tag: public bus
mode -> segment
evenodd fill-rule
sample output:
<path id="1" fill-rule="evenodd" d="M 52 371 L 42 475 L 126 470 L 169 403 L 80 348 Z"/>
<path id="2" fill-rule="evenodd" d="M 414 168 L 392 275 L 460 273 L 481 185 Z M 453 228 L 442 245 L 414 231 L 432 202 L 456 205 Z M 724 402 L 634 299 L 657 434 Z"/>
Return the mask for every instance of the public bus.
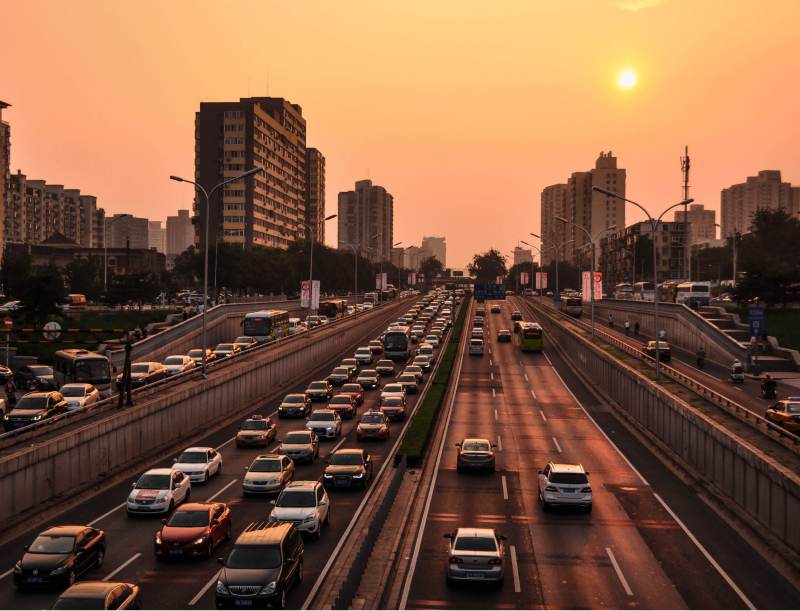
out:
<path id="1" fill-rule="evenodd" d="M 633 299 L 636 301 L 644 301 L 653 302 L 655 298 L 655 290 L 652 282 L 635 282 L 633 289 Z"/>
<path id="2" fill-rule="evenodd" d="M 407 361 L 410 356 L 410 346 L 411 344 L 409 326 L 396 326 L 387 330 L 383 337 L 383 352 L 386 358 L 396 361 Z"/>
<path id="3" fill-rule="evenodd" d="M 241 323 L 244 335 L 253 337 L 260 343 L 266 342 L 289 335 L 289 313 L 284 310 L 266 310 L 247 313 Z"/>
<path id="4" fill-rule="evenodd" d="M 520 338 L 520 347 L 523 352 L 540 352 L 543 348 L 543 329 L 538 323 L 532 322 L 528 322 L 524 323 L 521 323 Z"/>
<path id="5" fill-rule="evenodd" d="M 667 280 L 658 285 L 657 294 L 659 301 L 666 302 L 675 303 L 677 298 L 677 287 L 683 282 L 679 280 Z"/>
<path id="6" fill-rule="evenodd" d="M 625 300 L 630 300 L 634 298 L 634 285 L 627 283 L 620 283 L 615 286 L 614 291 L 614 299 Z"/>
<path id="7" fill-rule="evenodd" d="M 561 312 L 574 317 L 581 317 L 583 310 L 582 298 L 573 296 L 565 296 L 561 298 L 559 307 Z"/>
<path id="8" fill-rule="evenodd" d="M 692 308 L 696 309 L 700 307 L 709 305 L 710 299 L 710 282 L 685 282 L 677 285 L 676 297 L 675 302 L 684 304 Z"/>
<path id="9" fill-rule="evenodd" d="M 55 382 L 58 388 L 68 383 L 86 383 L 91 384 L 99 390 L 102 396 L 106 397 L 110 395 L 112 390 L 111 377 L 111 365 L 109 360 L 106 356 L 83 349 L 66 349 L 55 352 L 53 359 L 53 373 Z"/>
<path id="10" fill-rule="evenodd" d="M 326 316 L 330 320 L 336 319 L 344 316 L 347 312 L 347 300 L 343 299 L 331 299 L 320 302 L 317 314 Z"/>

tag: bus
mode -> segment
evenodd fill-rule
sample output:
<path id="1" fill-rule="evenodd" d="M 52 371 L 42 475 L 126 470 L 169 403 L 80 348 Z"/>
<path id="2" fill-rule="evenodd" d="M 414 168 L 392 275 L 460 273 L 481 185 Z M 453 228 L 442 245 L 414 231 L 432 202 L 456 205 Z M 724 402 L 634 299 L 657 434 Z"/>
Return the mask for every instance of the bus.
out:
<path id="1" fill-rule="evenodd" d="M 533 322 L 521 323 L 520 338 L 520 347 L 523 352 L 541 352 L 543 348 L 543 328 L 537 323 Z"/>
<path id="2" fill-rule="evenodd" d="M 614 291 L 614 299 L 623 300 L 630 300 L 634 298 L 634 285 L 627 283 L 620 283 L 615 286 Z"/>
<path id="3" fill-rule="evenodd" d="M 395 361 L 407 361 L 410 356 L 410 346 L 411 344 L 409 326 L 398 326 L 388 329 L 383 337 L 383 349 L 385 357 Z"/>
<path id="4" fill-rule="evenodd" d="M 561 312 L 574 317 L 581 317 L 583 310 L 582 297 L 566 296 L 561 298 L 559 307 Z"/>
<path id="5" fill-rule="evenodd" d="M 66 349 L 55 352 L 53 359 L 53 373 L 55 382 L 58 388 L 68 383 L 86 383 L 91 384 L 97 388 L 103 397 L 109 396 L 112 390 L 111 377 L 111 365 L 109 360 L 106 356 L 83 349 Z"/>
<path id="6" fill-rule="evenodd" d="M 652 282 L 636 282 L 633 287 L 633 299 L 636 301 L 644 301 L 653 302 L 655 298 L 655 290 Z"/>
<path id="7" fill-rule="evenodd" d="M 699 307 L 709 305 L 710 299 L 710 282 L 685 282 L 678 285 L 677 289 L 675 302 L 684 304 L 694 309 L 698 309 Z"/>
<path id="8" fill-rule="evenodd" d="M 364 303 L 368 303 L 374 305 L 372 306 L 377 306 L 379 302 L 379 294 L 376 292 L 369 292 L 364 294 L 363 301 Z"/>
<path id="9" fill-rule="evenodd" d="M 347 312 L 347 300 L 343 299 L 331 299 L 320 302 L 318 312 L 319 315 L 324 315 L 330 320 L 336 319 L 345 316 Z"/>
<path id="10" fill-rule="evenodd" d="M 266 310 L 247 313 L 241 323 L 244 335 L 253 337 L 260 343 L 266 342 L 289 335 L 289 313 L 284 310 Z"/>

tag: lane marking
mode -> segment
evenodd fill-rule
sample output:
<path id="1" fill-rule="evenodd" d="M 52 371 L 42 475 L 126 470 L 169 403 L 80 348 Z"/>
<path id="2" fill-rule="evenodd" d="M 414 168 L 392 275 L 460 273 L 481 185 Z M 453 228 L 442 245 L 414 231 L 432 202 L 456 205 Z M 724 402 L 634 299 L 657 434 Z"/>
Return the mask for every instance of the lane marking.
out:
<path id="1" fill-rule="evenodd" d="M 628 596 L 633 596 L 633 593 L 618 563 L 612 550 L 608 546 L 605 549 L 619 580 L 622 584 L 623 588 Z"/>
<path id="2" fill-rule="evenodd" d="M 490 378 L 493 382 L 494 379 L 493 372 L 490 372 Z"/>
<path id="3" fill-rule="evenodd" d="M 529 379 L 527 373 L 524 373 L 524 378 L 526 382 L 529 382 Z"/>
<path id="4" fill-rule="evenodd" d="M 234 484 L 238 482 L 238 479 L 234 479 L 229 482 L 229 483 L 219 490 L 214 494 L 208 498 L 206 502 L 210 502 L 212 501 L 220 495 L 226 490 Z"/>
<path id="5" fill-rule="evenodd" d="M 552 439 L 558 452 L 561 453 L 562 453 L 562 449 L 556 437 L 554 436 L 553 435 Z"/>
<path id="6" fill-rule="evenodd" d="M 516 547 L 513 545 L 509 545 L 510 553 L 515 593 L 521 593 L 521 585 L 518 567 L 516 551 Z"/>
<path id="7" fill-rule="evenodd" d="M 217 451 L 221 451 L 222 447 L 223 448 L 236 439 L 236 437 L 235 436 L 230 438 L 214 449 Z"/>
<path id="8" fill-rule="evenodd" d="M 502 440 L 500 435 L 498 435 L 497 438 L 497 447 L 498 451 L 503 451 L 502 444 Z"/>
<path id="9" fill-rule="evenodd" d="M 12 568 L 1 574 L 0 575 L 0 579 L 3 579 L 13 573 L 14 569 Z"/>
<path id="10" fill-rule="evenodd" d="M 489 359 L 489 366 L 491 367 L 493 366 L 492 359 Z"/>
<path id="11" fill-rule="evenodd" d="M 113 571 L 104 577 L 102 581 L 108 581 L 116 575 L 123 570 L 129 565 L 136 560 L 143 554 L 137 553 L 130 558 L 118 567 Z"/>
<path id="12" fill-rule="evenodd" d="M 215 573 L 212 577 L 203 587 L 191 600 L 188 604 L 188 606 L 193 606 L 202 598 L 212 585 L 215 585 L 216 581 L 217 581 L 221 571 L 221 569 Z"/>
<path id="13" fill-rule="evenodd" d="M 537 400 L 537 397 L 535 392 L 531 387 L 530 391 L 532 396 L 534 400 Z"/>
<path id="14" fill-rule="evenodd" d="M 493 386 L 492 388 L 492 392 L 493 398 L 496 398 L 496 390 Z"/>
<path id="15" fill-rule="evenodd" d="M 92 526 L 110 515 L 116 511 L 126 506 L 125 501 L 90 522 L 88 522 L 87 526 Z"/>
<path id="16" fill-rule="evenodd" d="M 542 419 L 544 423 L 547 423 L 547 418 L 544 412 L 540 408 L 539 412 Z"/>
<path id="17" fill-rule="evenodd" d="M 498 419 L 498 414 L 497 409 L 494 409 L 494 417 L 497 422 Z"/>
<path id="18" fill-rule="evenodd" d="M 329 455 L 333 454 L 347 439 L 347 435 L 343 435 L 341 440 L 334 445 L 331 449 L 328 454 Z"/>
<path id="19" fill-rule="evenodd" d="M 502 475 L 501 478 L 502 492 L 504 500 L 508 500 L 509 498 L 508 494 L 507 479 L 505 475 Z"/>

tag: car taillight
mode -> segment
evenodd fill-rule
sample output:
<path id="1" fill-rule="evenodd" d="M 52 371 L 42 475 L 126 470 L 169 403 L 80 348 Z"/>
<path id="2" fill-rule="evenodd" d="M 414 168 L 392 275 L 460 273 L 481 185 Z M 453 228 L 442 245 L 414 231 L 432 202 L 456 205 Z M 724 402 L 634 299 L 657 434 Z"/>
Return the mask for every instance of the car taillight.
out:
<path id="1" fill-rule="evenodd" d="M 588 487 L 584 487 L 581 491 L 583 493 L 591 493 L 592 491 L 591 487 L 587 486 Z"/>
<path id="2" fill-rule="evenodd" d="M 459 557 L 451 557 L 449 562 L 451 563 L 449 564 L 463 564 L 463 559 L 462 559 Z"/>
<path id="3" fill-rule="evenodd" d="M 552 492 L 557 492 L 558 490 L 556 487 L 548 485 L 545 489 L 545 491 Z"/>
<path id="4" fill-rule="evenodd" d="M 489 560 L 488 564 L 491 565 L 501 565 L 502 563 L 502 559 L 498 558 L 493 558 Z"/>

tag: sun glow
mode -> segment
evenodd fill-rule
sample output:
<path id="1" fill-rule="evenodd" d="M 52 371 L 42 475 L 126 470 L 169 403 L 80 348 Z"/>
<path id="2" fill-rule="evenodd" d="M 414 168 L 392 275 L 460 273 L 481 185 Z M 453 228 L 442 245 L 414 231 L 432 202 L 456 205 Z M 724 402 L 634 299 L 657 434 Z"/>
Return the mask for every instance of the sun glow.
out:
<path id="1" fill-rule="evenodd" d="M 626 90 L 631 89 L 636 85 L 637 81 L 637 76 L 635 72 L 631 69 L 624 69 L 618 76 L 617 80 L 619 87 Z"/>

